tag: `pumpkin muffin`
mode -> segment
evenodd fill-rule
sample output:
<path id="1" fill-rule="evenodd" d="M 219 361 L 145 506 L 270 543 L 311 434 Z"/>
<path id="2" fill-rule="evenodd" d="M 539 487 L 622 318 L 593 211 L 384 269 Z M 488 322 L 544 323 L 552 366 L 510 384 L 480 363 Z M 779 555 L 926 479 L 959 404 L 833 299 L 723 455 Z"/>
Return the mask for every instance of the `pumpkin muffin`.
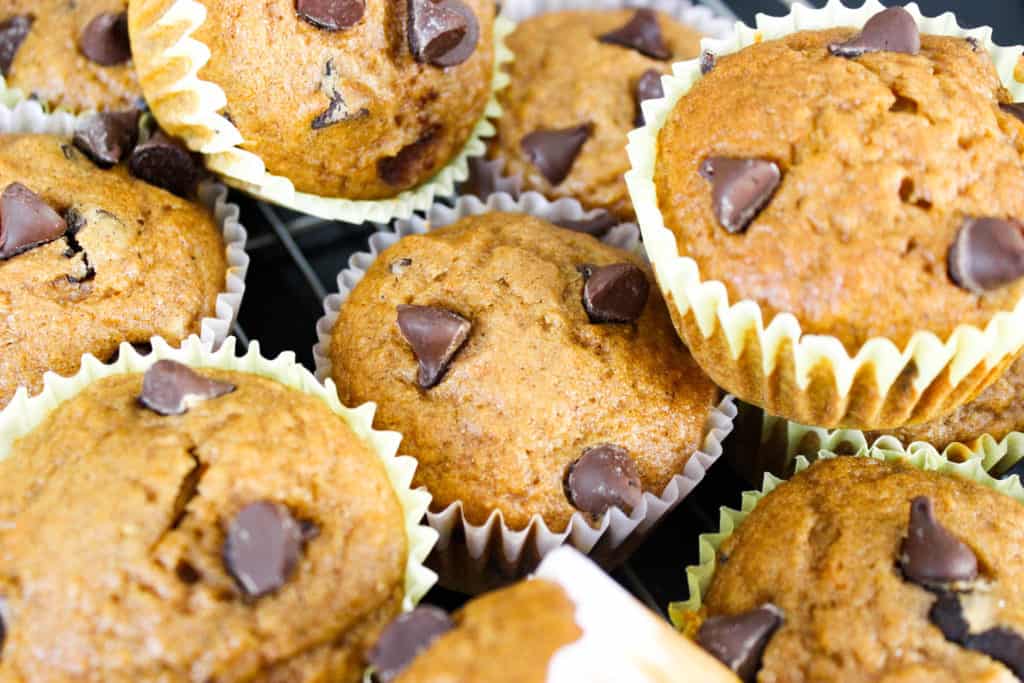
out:
<path id="1" fill-rule="evenodd" d="M 0 70 L 8 88 L 15 88 L 47 105 L 73 111 L 118 110 L 136 106 L 142 94 L 132 65 L 127 26 L 128 0 L 0 0 Z"/>
<path id="2" fill-rule="evenodd" d="M 497 510 L 511 529 L 522 529 L 540 515 L 551 530 L 562 531 L 576 511 L 595 523 L 613 506 L 630 514 L 648 492 L 658 497 L 703 443 L 719 392 L 697 367 L 675 335 L 663 303 L 650 286 L 651 275 L 640 258 L 529 215 L 497 212 L 471 216 L 425 234 L 406 236 L 378 256 L 342 307 L 330 337 L 331 374 L 345 402 L 376 402 L 378 426 L 403 432 L 405 449 L 420 461 L 415 482 L 431 491 L 435 511 L 461 501 L 463 515 L 472 524 L 482 524 Z"/>
<path id="3" fill-rule="evenodd" d="M 0 406 L 7 403 L 20 385 L 37 392 L 47 369 L 67 376 L 77 370 L 84 352 L 108 359 L 123 341 L 144 344 L 157 334 L 173 344 L 200 332 L 202 319 L 215 316 L 217 295 L 226 289 L 227 257 L 220 226 L 205 208 L 134 176 L 185 189 L 181 173 L 192 172 L 173 163 L 182 150 L 156 136 L 132 151 L 130 166 L 122 163 L 104 169 L 92 159 L 113 161 L 130 152 L 131 144 L 110 146 L 117 136 L 102 134 L 84 124 L 74 141 L 45 135 L 0 135 L 0 349 Z"/>
<path id="4" fill-rule="evenodd" d="M 581 10 L 544 13 L 521 22 L 507 40 L 516 57 L 508 68 L 511 84 L 498 94 L 505 113 L 497 123 L 498 133 L 489 146 L 489 157 L 505 161 L 505 174 L 521 177 L 525 189 L 535 190 L 549 197 L 576 197 L 587 209 L 606 209 L 625 222 L 635 218 L 623 176 L 630 166 L 625 150 L 627 133 L 640 123 L 639 101 L 661 96 L 660 75 L 668 73 L 673 62 L 698 56 L 701 35 L 665 14 L 646 9 L 624 10 Z"/>

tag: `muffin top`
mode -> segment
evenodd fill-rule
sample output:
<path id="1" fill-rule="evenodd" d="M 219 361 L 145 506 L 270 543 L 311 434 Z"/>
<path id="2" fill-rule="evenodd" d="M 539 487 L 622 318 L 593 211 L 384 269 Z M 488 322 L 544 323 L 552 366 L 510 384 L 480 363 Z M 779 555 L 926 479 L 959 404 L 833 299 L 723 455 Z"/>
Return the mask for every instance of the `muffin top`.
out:
<path id="1" fill-rule="evenodd" d="M 198 378 L 182 366 L 162 360 L 145 375 L 129 374 L 101 379 L 58 407 L 39 427 L 15 443 L 8 458 L 0 462 L 0 611 L 4 623 L 0 678 L 5 680 L 202 681 L 360 681 L 368 649 L 401 607 L 407 551 L 402 508 L 378 457 L 322 400 L 253 374 L 202 369 Z M 185 414 L 164 415 L 183 404 Z"/>
<path id="2" fill-rule="evenodd" d="M 214 315 L 217 294 L 226 288 L 226 249 L 217 223 L 205 208 L 131 176 L 123 164 L 103 170 L 64 138 L 41 135 L 0 135 L 0 307 L 0 405 L 6 404 L 20 385 L 39 390 L 45 370 L 69 375 L 78 369 L 82 354 L 89 352 L 105 360 L 125 341 L 142 344 L 157 334 L 174 344 L 199 331 L 202 318 Z M 15 211 L 23 205 L 32 205 L 53 219 L 50 227 L 19 219 Z M 53 229 L 34 234 L 30 231 L 44 227 Z"/>
<path id="3" fill-rule="evenodd" d="M 27 96 L 33 96 L 45 104 L 74 111 L 115 110 L 134 106 L 142 95 L 132 66 L 126 19 L 128 0 L 0 0 L 0 69 L 8 87 L 18 88 Z"/>
<path id="4" fill-rule="evenodd" d="M 902 347 L 917 330 L 929 330 L 944 339 L 961 323 L 984 327 L 996 312 L 1013 310 L 1024 288 L 1018 279 L 995 287 L 978 269 L 1004 266 L 1015 271 L 1024 251 L 1020 220 L 1024 219 L 1024 123 L 999 105 L 1010 102 L 988 54 L 973 41 L 922 34 L 918 54 L 876 50 L 848 58 L 830 51 L 854 35 L 852 28 L 804 32 L 757 44 L 723 58 L 676 104 L 659 136 L 655 177 L 660 209 L 683 254 L 696 260 L 703 279 L 723 282 L 733 303 L 747 298 L 760 304 L 767 322 L 782 312 L 795 314 L 804 333 L 834 335 L 852 354 L 868 339 L 882 335 Z M 731 201 L 732 212 L 721 211 Z"/>
<path id="5" fill-rule="evenodd" d="M 228 100 L 223 115 L 235 124 L 245 142 L 240 146 L 262 158 L 269 173 L 290 178 L 298 191 L 333 197 L 372 199 L 392 197 L 431 178 L 461 150 L 484 111 L 490 95 L 494 61 L 493 26 L 495 7 L 491 0 L 461 0 L 394 2 L 279 0 L 255 3 L 248 0 L 199 0 L 207 11 L 205 21 L 192 36 L 210 49 L 211 57 L 197 76 L 222 88 Z M 145 0 L 131 5 L 131 29 L 139 61 L 151 59 L 168 46 L 142 39 L 144 27 L 154 24 L 172 0 Z M 154 101 L 154 112 L 161 121 L 177 103 Z"/>
<path id="6" fill-rule="evenodd" d="M 582 234 L 571 232 L 525 214 L 492 213 L 470 217 L 423 235 L 406 236 L 379 256 L 344 304 L 330 338 L 331 373 L 346 403 L 378 402 L 377 425 L 404 433 L 403 449 L 420 460 L 415 482 L 432 492 L 435 510 L 461 500 L 468 520 L 479 525 L 498 509 L 512 528 L 524 528 L 533 515 L 541 515 L 552 529 L 563 529 L 575 511 L 603 514 L 610 502 L 593 488 L 600 488 L 627 512 L 640 501 L 640 489 L 658 495 L 703 441 L 707 420 L 718 393 L 677 339 L 662 300 L 648 283 L 651 277 L 641 259 Z"/>
<path id="7" fill-rule="evenodd" d="M 820 461 L 764 497 L 718 552 L 718 566 L 704 600 L 707 616 L 750 618 L 751 611 L 770 603 L 782 611 L 781 625 L 768 638 L 757 680 L 764 681 L 965 681 L 1015 681 L 1024 671 L 1024 662 L 1009 655 L 999 642 L 1024 652 L 1024 600 L 1020 597 L 1024 570 L 1024 506 L 1002 493 L 959 477 L 920 470 L 904 461 L 883 462 L 871 458 L 846 456 Z M 712 619 L 704 622 L 698 640 L 707 646 L 714 628 Z"/>
<path id="8" fill-rule="evenodd" d="M 550 197 L 573 196 L 589 209 L 602 208 L 627 221 L 635 218 L 623 177 L 630 165 L 625 150 L 628 132 L 636 127 L 640 100 L 661 96 L 659 75 L 669 73 L 672 62 L 698 56 L 700 34 L 662 13 L 645 10 L 634 12 L 626 9 L 564 11 L 541 14 L 521 22 L 507 40 L 516 57 L 508 68 L 511 84 L 498 94 L 505 113 L 497 122 L 498 134 L 490 145 L 489 156 L 505 160 L 505 173 L 522 176 L 526 189 L 534 189 Z M 539 131 L 563 132 L 539 145 L 529 136 Z M 642 39 L 644 27 L 657 37 L 656 42 Z M 533 160 L 538 153 L 545 158 L 539 165 Z M 550 164 L 557 155 L 563 162 Z"/>

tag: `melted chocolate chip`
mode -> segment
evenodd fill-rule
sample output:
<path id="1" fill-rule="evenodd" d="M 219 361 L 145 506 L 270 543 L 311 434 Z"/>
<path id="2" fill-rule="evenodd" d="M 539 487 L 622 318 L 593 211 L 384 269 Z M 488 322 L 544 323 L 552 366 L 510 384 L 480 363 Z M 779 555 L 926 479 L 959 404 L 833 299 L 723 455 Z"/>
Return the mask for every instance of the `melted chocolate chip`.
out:
<path id="1" fill-rule="evenodd" d="M 969 625 L 965 618 L 960 600 L 956 593 L 947 591 L 940 591 L 935 602 L 929 612 L 929 619 L 943 634 L 946 639 L 952 642 L 962 643 L 968 634 Z"/>
<path id="2" fill-rule="evenodd" d="M 32 14 L 12 16 L 0 23 L 0 72 L 5 77 L 9 76 L 11 67 L 18 51 L 30 31 L 35 19 Z"/>
<path id="3" fill-rule="evenodd" d="M 316 27 L 328 31 L 338 31 L 350 28 L 360 21 L 365 12 L 365 0 L 296 0 L 296 12 L 299 17 Z"/>
<path id="4" fill-rule="evenodd" d="M 593 131 L 593 124 L 586 123 L 564 129 L 538 130 L 523 137 L 519 145 L 527 158 L 552 185 L 558 185 L 567 177 L 579 153 Z"/>
<path id="5" fill-rule="evenodd" d="M 601 43 L 613 44 L 633 49 L 648 57 L 660 60 L 667 60 L 673 55 L 664 42 L 656 13 L 652 10 L 644 8 L 636 11 L 628 23 L 623 26 L 608 33 L 601 35 L 598 39 Z"/>
<path id="6" fill-rule="evenodd" d="M 1024 123 L 1024 103 L 1002 103 L 998 106 L 1005 112 L 1015 117 Z"/>
<path id="7" fill-rule="evenodd" d="M 935 517 L 932 502 L 928 497 L 920 496 L 911 500 L 908 532 L 900 551 L 900 564 L 904 574 L 908 579 L 924 586 L 943 586 L 959 582 L 973 581 L 978 575 L 978 564 L 973 551 L 943 527 Z"/>
<path id="8" fill-rule="evenodd" d="M 917 25 L 910 13 L 901 7 L 892 7 L 878 13 L 868 20 L 861 32 L 846 42 L 829 45 L 829 50 L 833 55 L 849 58 L 855 58 L 869 52 L 894 52 L 915 55 L 920 52 L 920 33 Z"/>
<path id="9" fill-rule="evenodd" d="M 994 218 L 966 218 L 948 254 L 948 270 L 950 278 L 958 286 L 978 295 L 1006 286 L 1024 276 L 1024 224 L 1014 220 L 1005 220 Z"/>
<path id="10" fill-rule="evenodd" d="M 250 598 L 259 598 L 284 586 L 297 566 L 303 546 L 303 533 L 300 525 L 285 506 L 267 500 L 247 504 L 230 523 L 222 551 L 223 560 L 226 568 L 242 591 Z"/>
<path id="11" fill-rule="evenodd" d="M 63 236 L 67 230 L 67 223 L 60 215 L 32 191 L 21 183 L 13 183 L 7 186 L 0 197 L 0 260 L 6 260 L 36 247 L 53 241 Z"/>
<path id="12" fill-rule="evenodd" d="M 377 683 L 392 683 L 410 663 L 436 640 L 455 627 L 447 612 L 435 607 L 420 606 L 394 620 L 383 632 L 368 656 L 368 664 L 374 669 L 373 680 Z"/>
<path id="13" fill-rule="evenodd" d="M 964 644 L 966 648 L 982 653 L 1007 666 L 1018 680 L 1024 680 L 1024 639 L 1012 630 L 1002 627 L 995 627 L 976 635 L 970 635 L 965 639 Z"/>
<path id="14" fill-rule="evenodd" d="M 319 130 L 343 121 L 360 119 L 369 116 L 369 110 L 365 108 L 361 108 L 354 112 L 349 109 L 341 95 L 335 92 L 329 102 L 328 108 L 314 119 L 311 124 L 312 130 Z"/>
<path id="15" fill-rule="evenodd" d="M 707 75 L 716 67 L 717 59 L 715 55 L 709 51 L 703 51 L 700 57 L 700 68 L 702 75 Z"/>
<path id="16" fill-rule="evenodd" d="M 699 173 L 712 184 L 713 211 L 721 226 L 731 233 L 743 232 L 772 198 L 781 181 L 781 171 L 775 162 L 759 159 L 742 159 L 723 157 L 710 157 L 703 162 Z"/>
<path id="17" fill-rule="evenodd" d="M 610 507 L 618 507 L 628 515 L 641 503 L 643 493 L 641 479 L 635 463 L 624 448 L 610 444 L 601 444 L 587 448 L 579 458 L 568 466 L 564 482 L 565 494 L 572 507 L 596 517 L 604 514 Z"/>
<path id="18" fill-rule="evenodd" d="M 738 677 L 746 683 L 753 683 L 760 668 L 764 651 L 771 637 L 784 621 L 784 616 L 781 610 L 773 604 L 769 603 L 748 612 L 733 616 L 709 617 L 701 626 L 697 635 L 697 641 L 703 648 L 736 673 Z"/>
<path id="19" fill-rule="evenodd" d="M 158 130 L 145 142 L 136 147 L 129 158 L 129 169 L 134 176 L 151 184 L 169 191 L 181 197 L 188 197 L 194 194 L 200 175 L 200 169 L 193 156 L 182 143 Z"/>
<path id="20" fill-rule="evenodd" d="M 410 51 L 417 61 L 440 67 L 450 67 L 463 63 L 471 56 L 479 41 L 480 30 L 478 20 L 471 8 L 460 0 L 408 0 L 408 40 Z"/>
<path id="21" fill-rule="evenodd" d="M 397 319 L 400 331 L 411 347 L 419 363 L 418 384 L 421 388 L 428 389 L 439 383 L 452 360 L 467 340 L 471 329 L 471 323 L 460 315 L 449 310 L 437 307 L 412 305 L 399 305 L 397 309 Z"/>
<path id="22" fill-rule="evenodd" d="M 575 232 L 579 232 L 591 235 L 597 237 L 603 237 L 614 227 L 619 225 L 623 222 L 607 210 L 598 210 L 593 217 L 576 220 L 566 219 L 554 221 L 555 224 L 561 227 Z"/>
<path id="23" fill-rule="evenodd" d="M 644 101 L 663 97 L 664 93 L 661 80 L 662 73 L 654 69 L 649 69 L 642 74 L 637 83 L 635 89 L 636 113 L 634 123 L 637 127 L 645 125 L 645 122 L 641 105 Z"/>
<path id="24" fill-rule="evenodd" d="M 93 62 L 103 66 L 111 66 L 125 63 L 131 59 L 131 54 L 128 30 L 127 13 L 104 12 L 94 17 L 84 29 L 79 40 L 79 50 L 87 58 Z"/>
<path id="25" fill-rule="evenodd" d="M 109 168 L 125 159 L 133 148 L 138 138 L 138 124 L 140 112 L 136 110 L 119 112 L 94 113 L 81 118 L 74 133 L 73 144 L 101 168 Z"/>
<path id="26" fill-rule="evenodd" d="M 473 195 L 484 201 L 491 195 L 500 192 L 508 194 L 514 199 L 518 199 L 522 192 L 522 183 L 519 177 L 507 177 L 502 174 L 504 163 L 500 160 L 487 160 L 482 157 L 470 157 L 468 161 L 469 171 L 468 179 L 459 185 L 459 193 Z"/>
<path id="27" fill-rule="evenodd" d="M 144 375 L 142 390 L 139 400 L 143 406 L 161 415 L 167 416 L 185 414 L 194 404 L 229 394 L 235 390 L 234 385 L 204 377 L 185 365 L 171 360 L 160 360 L 151 366 Z"/>
<path id="28" fill-rule="evenodd" d="M 383 158 L 378 161 L 378 175 L 386 183 L 392 186 L 399 187 L 411 185 L 423 170 L 433 164 L 434 159 L 435 143 L 441 130 L 440 126 L 430 126 L 420 137 L 417 141 L 408 145 L 400 150 L 398 154 L 392 157 Z"/>
<path id="29" fill-rule="evenodd" d="M 583 291 L 583 305 L 592 323 L 621 323 L 634 322 L 641 316 L 649 296 L 650 286 L 646 275 L 642 269 L 631 263 L 620 263 L 606 266 L 588 269 L 586 280 Z"/>

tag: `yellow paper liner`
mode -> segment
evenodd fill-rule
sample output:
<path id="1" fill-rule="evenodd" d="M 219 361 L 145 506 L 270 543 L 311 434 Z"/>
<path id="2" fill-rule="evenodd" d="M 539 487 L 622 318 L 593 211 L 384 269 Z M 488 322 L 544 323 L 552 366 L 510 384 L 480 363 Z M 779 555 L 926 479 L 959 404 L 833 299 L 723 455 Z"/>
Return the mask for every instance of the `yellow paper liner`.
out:
<path id="1" fill-rule="evenodd" d="M 682 254 L 659 209 L 653 177 L 659 132 L 680 98 L 702 77 L 698 59 L 674 64 L 672 74 L 663 78 L 664 98 L 643 102 L 646 126 L 630 133 L 628 149 L 632 167 L 626 178 L 649 256 L 679 331 L 694 356 L 719 385 L 770 412 L 805 424 L 878 430 L 931 419 L 947 413 L 972 398 L 999 375 L 1024 345 L 1024 297 L 1012 311 L 996 313 L 984 329 L 962 324 L 945 340 L 926 330 L 917 331 L 902 350 L 887 338 L 871 338 L 852 357 L 835 336 L 803 334 L 799 321 L 789 313 L 779 314 L 765 326 L 763 310 L 752 300 L 731 302 L 723 282 L 702 279 L 697 262 Z M 841 26 L 861 26 L 884 7 L 876 0 L 869 0 L 860 8 L 847 8 L 838 0 L 831 0 L 820 10 L 794 3 L 792 12 L 784 17 L 757 16 L 757 29 L 738 23 L 734 34 L 726 40 L 703 39 L 702 49 L 721 57 L 761 41 L 775 39 L 799 31 Z M 1024 85 L 1013 76 L 1021 48 L 1000 47 L 991 42 L 991 28 L 962 29 L 951 13 L 925 18 L 913 2 L 906 6 L 924 33 L 974 38 L 991 56 L 1004 85 L 1016 100 L 1024 100 Z"/>

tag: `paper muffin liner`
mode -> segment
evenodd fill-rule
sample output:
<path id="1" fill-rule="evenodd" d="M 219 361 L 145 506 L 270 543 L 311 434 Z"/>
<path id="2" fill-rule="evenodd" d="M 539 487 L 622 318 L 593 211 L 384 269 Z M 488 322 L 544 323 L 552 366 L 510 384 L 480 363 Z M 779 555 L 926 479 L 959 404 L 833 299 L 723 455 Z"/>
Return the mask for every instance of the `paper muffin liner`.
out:
<path id="1" fill-rule="evenodd" d="M 239 130 L 221 113 L 227 105 L 227 96 L 219 85 L 200 79 L 198 74 L 210 59 L 210 49 L 192 36 L 207 19 L 206 7 L 196 0 L 175 0 L 161 13 L 166 0 L 141 0 L 131 6 L 133 45 L 145 45 L 155 52 L 149 55 L 145 49 L 136 49 L 136 67 L 147 98 L 163 129 L 183 139 L 192 150 L 203 153 L 208 167 L 220 175 L 230 185 L 261 199 L 324 219 L 359 224 L 369 221 L 382 222 L 410 216 L 415 211 L 428 209 L 436 197 L 454 195 L 456 183 L 465 180 L 468 174 L 468 158 L 482 155 L 485 150 L 484 138 L 494 135 L 495 129 L 490 120 L 502 115 L 495 93 L 509 83 L 501 66 L 514 58 L 503 42 L 514 26 L 502 16 L 496 17 L 494 24 L 494 62 L 490 98 L 469 139 L 458 154 L 431 179 L 392 198 L 377 200 L 355 200 L 298 192 L 289 179 L 269 173 L 261 157 L 241 148 L 244 140 Z M 173 102 L 173 111 L 168 111 L 167 102 Z"/>
<path id="2" fill-rule="evenodd" d="M 658 135 L 675 105 L 701 77 L 699 59 L 674 64 L 672 75 L 663 78 L 665 97 L 642 103 L 647 126 L 630 133 L 628 148 L 632 168 L 625 176 L 656 276 L 666 296 L 677 328 L 698 361 L 721 386 L 775 414 L 809 424 L 877 429 L 924 421 L 946 414 L 973 397 L 1001 374 L 1024 344 L 1024 297 L 1012 311 L 998 312 L 983 329 L 962 324 L 945 341 L 930 331 L 918 330 L 902 350 L 888 338 L 871 338 L 852 357 L 835 336 L 803 334 L 799 321 L 791 313 L 778 314 L 765 326 L 763 309 L 753 300 L 731 302 L 723 282 L 703 279 L 696 261 L 680 253 L 674 234 L 666 226 L 658 204 L 654 180 Z M 757 42 L 779 38 L 795 32 L 838 26 L 860 27 L 884 6 L 876 0 L 867 0 L 861 8 L 847 8 L 838 0 L 830 0 L 822 10 L 794 4 L 792 12 L 783 18 L 758 15 L 756 30 L 738 23 L 732 36 L 724 40 L 704 39 L 701 48 L 718 56 L 731 54 Z M 951 12 L 929 19 L 912 3 L 906 6 L 924 33 L 974 38 L 991 56 L 1002 81 L 1015 100 L 1024 99 L 1024 84 L 1015 81 L 1014 70 L 1022 48 L 997 47 L 991 40 L 991 28 L 962 29 Z"/>
<path id="3" fill-rule="evenodd" d="M 483 525 L 474 525 L 465 518 L 461 501 L 453 503 L 439 511 L 428 511 L 427 521 L 441 536 L 429 564 L 440 573 L 440 584 L 448 588 L 474 594 L 503 585 L 532 572 L 541 558 L 559 546 L 568 544 L 589 555 L 607 568 L 621 563 L 658 521 L 692 491 L 723 452 L 721 443 L 731 431 L 736 410 L 732 396 L 726 396 L 710 413 L 702 447 L 689 458 L 683 471 L 674 477 L 659 496 L 646 491 L 641 504 L 628 516 L 615 507 L 603 516 L 597 528 L 592 527 L 580 513 L 574 514 L 563 532 L 552 531 L 538 514 L 524 529 L 511 529 L 499 511 L 494 511 Z M 349 295 L 379 254 L 404 236 L 423 233 L 455 222 L 464 217 L 497 211 L 529 214 L 550 221 L 579 220 L 588 215 L 576 200 L 565 198 L 553 202 L 532 191 L 516 199 L 504 193 L 492 194 L 485 203 L 473 196 L 461 196 L 452 207 L 436 203 L 426 216 L 397 221 L 393 230 L 383 227 L 369 238 L 370 251 L 355 253 L 337 279 L 338 293 L 329 295 L 324 302 L 325 315 L 317 323 L 318 344 L 313 349 L 317 377 L 326 381 L 331 375 L 330 347 L 331 333 L 341 309 Z M 601 241 L 616 247 L 636 252 L 641 249 L 636 226 L 627 223 L 611 229 Z"/>
<path id="4" fill-rule="evenodd" d="M 535 577 L 561 586 L 575 607 L 574 618 L 582 634 L 578 639 L 555 652 L 548 665 L 546 683 L 621 683 L 626 680 L 635 683 L 658 683 L 679 679 L 681 672 L 686 672 L 684 679 L 704 683 L 738 683 L 739 679 L 706 652 L 674 631 L 663 619 L 646 608 L 584 556 L 569 547 L 560 547 L 546 557 L 537 570 Z"/>
<path id="5" fill-rule="evenodd" d="M 91 384 L 106 377 L 144 372 L 158 360 L 169 359 L 194 367 L 219 369 L 260 375 L 293 389 L 319 398 L 353 430 L 380 458 L 403 509 L 408 548 L 403 609 L 411 609 L 436 581 L 436 575 L 422 564 L 437 540 L 437 532 L 419 523 L 430 504 L 430 496 L 426 491 L 410 487 L 418 461 L 410 457 L 397 455 L 401 435 L 395 432 L 379 431 L 372 428 L 375 407 L 371 402 L 354 409 L 346 408 L 338 398 L 332 380 L 322 384 L 296 360 L 293 352 L 286 352 L 271 360 L 261 355 L 258 342 L 251 343 L 244 356 L 235 356 L 236 339 L 230 336 L 215 352 L 194 334 L 178 348 L 173 348 L 161 338 L 153 337 L 151 353 L 141 355 L 128 343 L 121 344 L 116 362 L 105 364 L 90 354 L 83 355 L 80 370 L 73 376 L 63 377 L 50 372 L 45 375 L 43 392 L 31 398 L 23 387 L 18 389 L 10 404 L 0 413 L 0 462 L 8 457 L 15 442 L 35 429 L 60 405 L 78 394 Z"/>

